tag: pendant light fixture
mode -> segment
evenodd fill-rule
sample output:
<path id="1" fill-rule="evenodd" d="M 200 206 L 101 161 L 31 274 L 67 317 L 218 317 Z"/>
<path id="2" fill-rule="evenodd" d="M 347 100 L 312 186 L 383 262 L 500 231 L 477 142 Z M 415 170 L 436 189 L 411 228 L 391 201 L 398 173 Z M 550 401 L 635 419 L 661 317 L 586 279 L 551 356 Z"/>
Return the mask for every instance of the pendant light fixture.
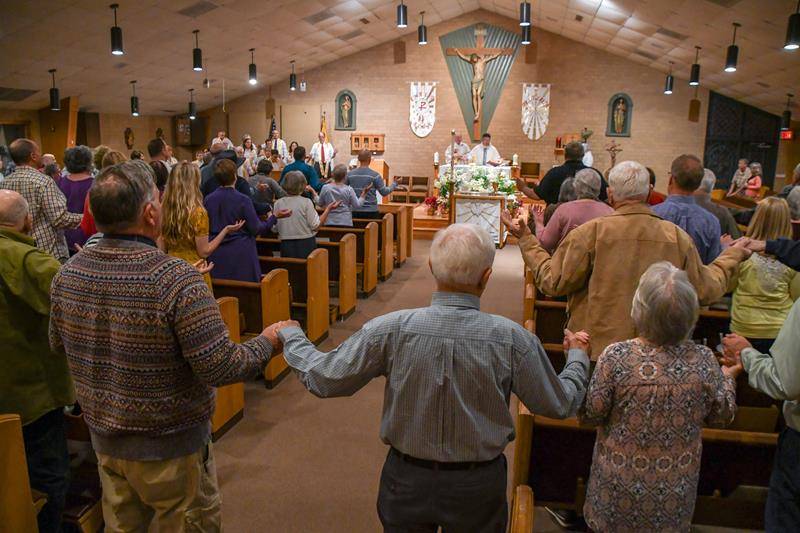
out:
<path id="1" fill-rule="evenodd" d="M 401 1 L 397 8 L 397 17 L 396 24 L 398 28 L 406 28 L 408 24 L 408 13 L 407 6 Z"/>
<path id="2" fill-rule="evenodd" d="M 202 51 L 199 47 L 199 40 L 198 38 L 199 30 L 192 30 L 195 37 L 195 47 L 193 50 L 193 70 L 198 72 L 203 70 L 202 63 Z"/>
<path id="3" fill-rule="evenodd" d="M 130 101 L 131 111 L 131 115 L 135 117 L 139 117 L 139 101 L 135 91 L 136 84 L 136 80 L 132 80 L 130 83 L 132 88 L 132 95 Z"/>
<path id="4" fill-rule="evenodd" d="M 253 85 L 257 85 L 257 71 L 256 66 L 254 62 L 254 48 L 249 49 L 251 56 L 251 62 L 249 65 L 249 74 L 248 78 L 249 84 Z"/>
<path id="5" fill-rule="evenodd" d="M 791 123 L 792 115 L 790 107 L 791 105 L 791 99 L 795 96 L 791 93 L 787 93 L 787 101 L 786 108 L 782 114 L 781 119 L 781 130 L 786 131 L 791 129 Z"/>
<path id="6" fill-rule="evenodd" d="M 674 62 L 670 61 L 669 73 L 666 77 L 665 82 L 664 91 L 663 91 L 665 95 L 669 95 L 673 94 L 674 78 L 672 74 L 672 70 Z"/>
<path id="7" fill-rule="evenodd" d="M 424 17 L 425 11 L 420 11 L 420 24 L 418 27 L 418 45 L 428 45 L 427 34 L 427 28 L 424 24 Z"/>
<path id="8" fill-rule="evenodd" d="M 527 26 L 523 26 L 522 29 L 522 37 L 521 44 L 524 45 L 530 45 L 531 43 L 531 26 L 529 25 Z"/>
<path id="9" fill-rule="evenodd" d="M 51 69 L 48 71 L 51 75 L 52 83 L 49 93 L 50 101 L 50 111 L 60 111 L 60 100 L 59 89 L 55 85 L 55 79 L 54 75 L 57 69 Z"/>
<path id="10" fill-rule="evenodd" d="M 122 29 L 117 24 L 117 10 L 119 5 L 115 3 L 108 6 L 113 10 L 114 16 L 114 24 L 110 30 L 111 50 L 112 55 L 124 55 Z"/>
<path id="11" fill-rule="evenodd" d="M 528 1 L 524 1 L 520 3 L 520 16 L 519 25 L 524 27 L 531 26 L 531 5 Z"/>
<path id="12" fill-rule="evenodd" d="M 295 61 L 293 60 L 289 63 L 291 63 L 291 73 L 289 79 L 289 87 L 290 91 L 296 91 L 297 87 L 297 78 L 295 72 Z"/>
<path id="13" fill-rule="evenodd" d="M 790 15 L 788 23 L 784 48 L 786 50 L 795 50 L 800 48 L 800 0 L 798 2 L 796 12 Z"/>
<path id="14" fill-rule="evenodd" d="M 696 50 L 696 56 L 694 64 L 692 64 L 691 69 L 689 84 L 691 86 L 696 86 L 700 85 L 700 73 L 699 56 L 700 46 L 695 46 Z"/>
<path id="15" fill-rule="evenodd" d="M 739 48 L 735 43 L 737 29 L 742 25 L 734 21 L 733 25 L 734 29 L 733 34 L 732 44 L 727 48 L 726 63 L 724 68 L 725 72 L 735 72 L 737 69 L 737 65 Z"/>
<path id="16" fill-rule="evenodd" d="M 194 88 L 189 89 L 190 96 L 190 100 L 188 106 L 188 117 L 191 121 L 196 119 L 196 105 L 193 99 Z"/>

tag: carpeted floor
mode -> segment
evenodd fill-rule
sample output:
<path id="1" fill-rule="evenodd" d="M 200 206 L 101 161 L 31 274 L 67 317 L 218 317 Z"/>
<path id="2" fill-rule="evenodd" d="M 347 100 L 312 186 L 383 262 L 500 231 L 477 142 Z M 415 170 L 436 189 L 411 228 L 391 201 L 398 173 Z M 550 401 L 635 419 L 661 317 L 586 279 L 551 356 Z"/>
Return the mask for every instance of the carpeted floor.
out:
<path id="1" fill-rule="evenodd" d="M 384 379 L 376 379 L 352 397 L 321 400 L 309 394 L 291 374 L 271 392 L 257 383 L 247 384 L 245 417 L 214 446 L 223 501 L 223 522 L 228 532 L 298 532 L 355 533 L 381 531 L 375 506 L 380 470 L 388 448 L 378 438 L 383 394 Z M 373 297 L 358 301 L 356 313 L 332 327 L 330 337 L 320 348 L 329 351 L 369 319 L 394 310 L 428 305 L 435 284 L 426 264 L 430 241 L 418 240 L 414 244 L 414 256 L 386 282 L 381 283 Z M 522 263 L 517 246 L 510 246 L 497 252 L 493 274 L 482 303 L 482 310 L 520 321 L 522 312 Z"/>

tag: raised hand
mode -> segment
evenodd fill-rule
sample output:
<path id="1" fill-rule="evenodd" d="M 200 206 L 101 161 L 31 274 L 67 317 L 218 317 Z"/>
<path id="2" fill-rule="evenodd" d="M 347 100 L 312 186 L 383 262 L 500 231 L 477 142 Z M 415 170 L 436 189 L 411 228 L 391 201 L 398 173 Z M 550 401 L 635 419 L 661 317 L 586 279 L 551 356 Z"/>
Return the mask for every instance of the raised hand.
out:
<path id="1" fill-rule="evenodd" d="M 245 223 L 245 219 L 242 219 L 233 224 L 228 225 L 222 230 L 229 234 L 234 233 L 238 231 L 243 227 Z"/>
<path id="2" fill-rule="evenodd" d="M 209 272 L 214 268 L 214 262 L 208 262 L 204 259 L 201 259 L 193 263 L 193 267 L 202 275 L 204 275 Z"/>
<path id="3" fill-rule="evenodd" d="M 514 220 L 508 211 L 502 211 L 500 215 L 503 223 L 507 228 L 510 233 L 519 239 L 527 235 L 531 234 L 530 230 L 522 219 Z"/>

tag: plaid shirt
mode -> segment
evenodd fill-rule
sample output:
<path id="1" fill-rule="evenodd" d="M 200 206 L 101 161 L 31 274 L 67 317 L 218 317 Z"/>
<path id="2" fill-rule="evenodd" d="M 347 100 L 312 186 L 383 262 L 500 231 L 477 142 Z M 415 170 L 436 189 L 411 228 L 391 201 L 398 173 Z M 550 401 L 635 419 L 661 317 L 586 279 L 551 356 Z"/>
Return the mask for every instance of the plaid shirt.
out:
<path id="1" fill-rule="evenodd" d="M 18 166 L 14 172 L 6 177 L 0 184 L 0 188 L 16 191 L 27 200 L 33 221 L 33 229 L 32 234 L 39 249 L 53 256 L 62 262 L 69 258 L 69 254 L 63 230 L 78 227 L 83 216 L 78 213 L 71 213 L 67 210 L 66 199 L 54 180 L 30 167 L 24 166 Z"/>
<path id="2" fill-rule="evenodd" d="M 583 351 L 570 349 L 564 371 L 556 375 L 538 338 L 511 320 L 479 311 L 479 297 L 458 293 L 436 292 L 430 307 L 398 311 L 373 319 L 332 352 L 320 353 L 299 328 L 285 328 L 279 332 L 286 360 L 309 391 L 320 397 L 349 396 L 377 376 L 386 377 L 381 434 L 382 440 L 402 452 L 419 458 L 444 462 L 481 461 L 496 458 L 514 438 L 514 422 L 509 409 L 510 394 L 514 392 L 531 411 L 548 417 L 563 418 L 574 415 L 583 400 L 588 380 L 589 359 Z"/>

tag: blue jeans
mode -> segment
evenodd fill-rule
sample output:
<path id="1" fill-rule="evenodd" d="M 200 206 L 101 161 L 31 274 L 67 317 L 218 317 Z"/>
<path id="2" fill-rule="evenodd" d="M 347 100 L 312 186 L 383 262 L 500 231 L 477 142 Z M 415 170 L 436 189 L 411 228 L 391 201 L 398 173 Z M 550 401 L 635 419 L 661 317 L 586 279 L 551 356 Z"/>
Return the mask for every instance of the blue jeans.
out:
<path id="1" fill-rule="evenodd" d="M 61 519 L 69 483 L 69 459 L 66 438 L 66 426 L 63 408 L 57 408 L 23 427 L 23 436 L 28 470 L 31 487 L 47 495 L 47 502 L 37 517 L 40 533 L 60 532 Z"/>
<path id="2" fill-rule="evenodd" d="M 770 483 L 765 512 L 765 528 L 767 532 L 777 532 L 800 531 L 800 432 L 787 427 L 782 432 L 779 438 Z"/>

